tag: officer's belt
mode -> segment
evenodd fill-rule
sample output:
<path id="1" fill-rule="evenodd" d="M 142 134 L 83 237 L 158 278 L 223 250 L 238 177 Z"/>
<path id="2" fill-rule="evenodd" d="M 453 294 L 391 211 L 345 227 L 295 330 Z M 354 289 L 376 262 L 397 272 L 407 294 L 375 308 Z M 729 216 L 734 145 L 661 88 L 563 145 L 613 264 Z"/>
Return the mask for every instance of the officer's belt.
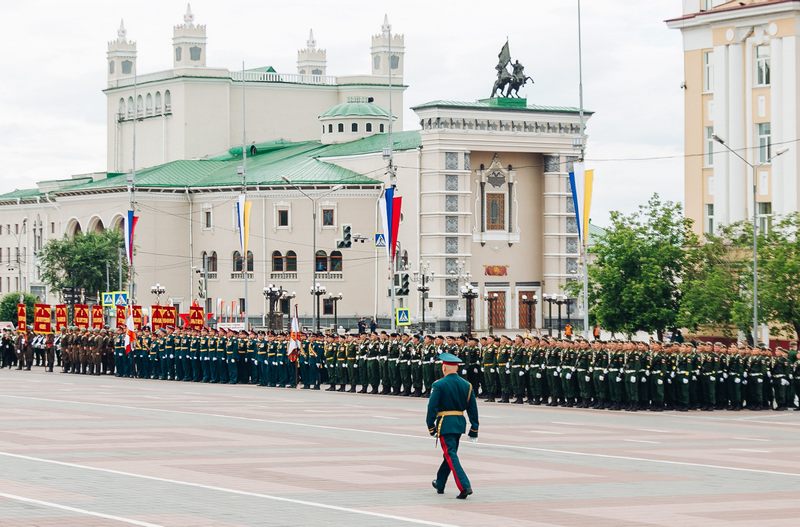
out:
<path id="1" fill-rule="evenodd" d="M 437 417 L 452 416 L 463 416 L 463 411 L 442 411 L 437 413 Z"/>

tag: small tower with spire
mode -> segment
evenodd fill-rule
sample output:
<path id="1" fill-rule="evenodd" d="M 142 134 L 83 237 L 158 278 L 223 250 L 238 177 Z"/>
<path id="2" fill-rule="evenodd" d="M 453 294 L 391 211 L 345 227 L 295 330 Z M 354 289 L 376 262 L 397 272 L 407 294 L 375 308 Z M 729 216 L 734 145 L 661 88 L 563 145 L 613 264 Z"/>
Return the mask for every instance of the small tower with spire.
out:
<path id="1" fill-rule="evenodd" d="M 298 73 L 304 75 L 326 75 L 326 50 L 322 49 L 317 49 L 316 41 L 313 33 L 313 29 L 310 29 L 308 38 L 306 48 L 298 50 L 297 55 L 297 65 Z"/>
<path id="2" fill-rule="evenodd" d="M 173 60 L 174 68 L 193 67 L 206 67 L 206 47 L 207 43 L 206 30 L 206 25 L 194 24 L 194 15 L 191 10 L 191 6 L 187 2 L 187 8 L 184 17 L 184 23 L 179 25 L 174 26 L 173 41 Z"/>
<path id="3" fill-rule="evenodd" d="M 388 20 L 388 15 L 385 15 L 380 34 L 372 36 L 371 54 L 372 60 L 372 74 L 388 76 L 390 67 L 393 76 L 402 77 L 404 64 L 404 36 L 400 34 L 391 34 L 391 25 Z"/>
<path id="4" fill-rule="evenodd" d="M 136 61 L 137 51 L 135 42 L 127 40 L 127 32 L 124 26 L 124 21 L 121 19 L 119 28 L 117 32 L 117 39 L 112 41 L 108 42 L 107 60 L 108 64 L 108 79 L 109 85 L 113 85 L 116 80 L 133 77 L 136 72 Z"/>

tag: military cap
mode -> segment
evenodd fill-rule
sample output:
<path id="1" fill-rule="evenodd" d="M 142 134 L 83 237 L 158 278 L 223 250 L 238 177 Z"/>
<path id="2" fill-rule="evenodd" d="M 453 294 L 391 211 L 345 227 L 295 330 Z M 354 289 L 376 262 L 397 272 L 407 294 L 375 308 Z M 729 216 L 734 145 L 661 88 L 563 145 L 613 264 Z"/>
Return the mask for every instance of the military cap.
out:
<path id="1" fill-rule="evenodd" d="M 461 359 L 454 355 L 450 353 L 442 353 L 438 355 L 437 359 L 448 365 L 458 365 L 463 363 Z"/>

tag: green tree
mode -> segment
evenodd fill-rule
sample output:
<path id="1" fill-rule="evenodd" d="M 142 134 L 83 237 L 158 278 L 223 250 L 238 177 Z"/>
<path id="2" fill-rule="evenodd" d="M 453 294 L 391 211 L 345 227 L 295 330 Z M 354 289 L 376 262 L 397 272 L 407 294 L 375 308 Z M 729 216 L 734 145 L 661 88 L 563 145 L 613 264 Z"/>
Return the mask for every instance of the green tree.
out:
<path id="1" fill-rule="evenodd" d="M 760 238 L 758 251 L 759 259 L 759 289 L 760 321 L 770 321 L 778 325 L 781 330 L 792 330 L 800 336 L 800 262 L 800 214 L 795 213 L 781 219 L 766 235 Z"/>
<path id="2" fill-rule="evenodd" d="M 685 246 L 697 245 L 697 239 L 691 229 L 692 221 L 684 217 L 679 204 L 663 200 L 656 194 L 636 212 L 627 216 L 615 211 L 611 215 L 611 226 L 590 250 L 595 259 L 589 267 L 589 292 L 590 310 L 600 325 L 613 332 L 631 334 L 637 331 L 656 332 L 661 336 L 666 329 L 675 326 L 681 298 L 679 285 L 689 263 Z M 579 293 L 581 284 L 572 284 L 573 293 Z"/>
<path id="3" fill-rule="evenodd" d="M 120 257 L 120 248 L 124 243 L 122 233 L 116 230 L 107 230 L 100 233 L 78 234 L 71 238 L 54 239 L 45 244 L 40 253 L 42 280 L 55 292 L 61 292 L 68 288 L 84 289 L 88 295 L 106 289 L 106 273 L 107 265 L 110 269 L 110 288 L 115 289 L 122 289 L 124 285 L 119 283 L 117 268 Z M 127 259 L 122 256 L 123 281 L 128 272 Z"/>
<path id="4" fill-rule="evenodd" d="M 16 326 L 17 320 L 17 308 L 20 298 L 20 292 L 14 292 L 4 295 L 0 301 L 0 320 L 5 321 L 12 321 Z M 29 325 L 33 323 L 34 313 L 34 305 L 36 302 L 36 297 L 24 292 L 24 302 L 26 306 L 26 320 Z"/>

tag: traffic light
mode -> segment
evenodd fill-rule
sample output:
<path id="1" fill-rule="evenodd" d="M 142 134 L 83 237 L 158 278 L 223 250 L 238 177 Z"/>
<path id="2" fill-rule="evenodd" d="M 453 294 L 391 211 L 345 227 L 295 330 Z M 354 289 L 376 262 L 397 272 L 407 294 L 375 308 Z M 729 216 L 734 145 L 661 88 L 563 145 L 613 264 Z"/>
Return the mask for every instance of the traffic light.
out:
<path id="1" fill-rule="evenodd" d="M 352 248 L 352 226 L 349 224 L 344 224 L 342 227 L 342 239 L 337 241 L 337 248 L 341 249 L 344 248 Z"/>
<path id="2" fill-rule="evenodd" d="M 410 289 L 410 275 L 407 273 L 403 273 L 399 275 L 399 283 L 396 289 L 396 296 L 408 296 Z"/>
<path id="3" fill-rule="evenodd" d="M 205 288 L 204 285 L 204 280 L 205 279 L 201 278 L 198 281 L 198 298 L 203 299 L 205 298 L 206 294 Z"/>

